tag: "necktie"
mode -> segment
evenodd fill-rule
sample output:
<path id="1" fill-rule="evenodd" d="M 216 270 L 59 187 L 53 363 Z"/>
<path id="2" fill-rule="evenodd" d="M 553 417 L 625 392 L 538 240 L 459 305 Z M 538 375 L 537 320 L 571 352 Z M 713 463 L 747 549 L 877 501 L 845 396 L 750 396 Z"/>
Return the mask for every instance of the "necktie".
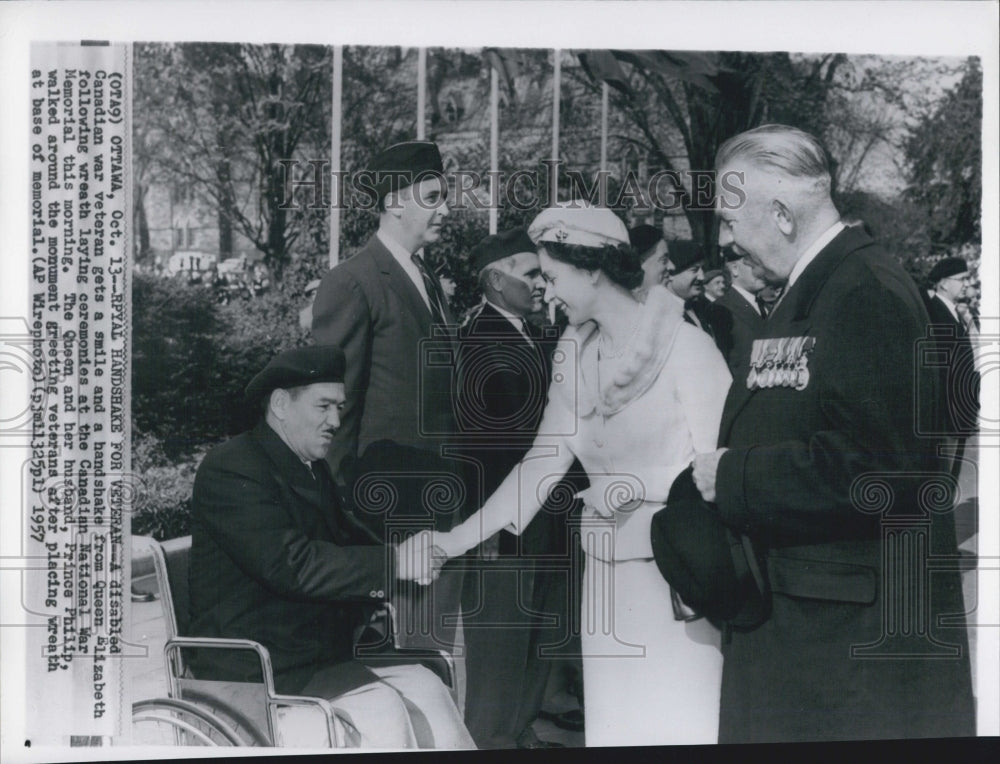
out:
<path id="1" fill-rule="evenodd" d="M 411 258 L 421 275 L 427 294 L 433 321 L 436 325 L 449 323 L 447 319 L 448 314 L 442 290 L 438 281 L 429 271 L 420 255 L 414 253 Z"/>
<path id="2" fill-rule="evenodd" d="M 758 308 L 761 316 L 766 319 L 769 313 L 767 304 L 758 296 L 755 299 Z"/>
<path id="3" fill-rule="evenodd" d="M 528 342 L 533 345 L 534 343 L 530 326 L 525 318 L 521 317 L 520 320 L 520 325 L 521 333 Z"/>

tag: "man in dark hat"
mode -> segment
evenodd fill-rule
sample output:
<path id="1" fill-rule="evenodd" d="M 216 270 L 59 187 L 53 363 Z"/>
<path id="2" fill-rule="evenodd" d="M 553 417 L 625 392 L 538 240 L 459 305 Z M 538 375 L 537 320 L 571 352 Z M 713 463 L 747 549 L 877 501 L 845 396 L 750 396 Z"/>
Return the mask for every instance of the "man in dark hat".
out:
<path id="1" fill-rule="evenodd" d="M 479 748 L 538 748 L 552 745 L 538 739 L 531 726 L 540 712 L 553 657 L 541 655 L 541 646 L 561 644 L 568 635 L 566 521 L 565 512 L 540 512 L 521 536 L 502 531 L 468 555 L 463 593 L 463 627 L 467 678 L 465 721 Z M 486 237 L 471 251 L 471 261 L 479 279 L 484 301 L 460 332 L 459 381 L 456 411 L 466 459 L 479 467 L 478 502 L 490 496 L 526 452 L 535 438 L 546 401 L 554 336 L 548 338 L 526 318 L 542 309 L 545 286 L 535 246 L 522 228 Z M 566 570 L 551 569 L 561 550 Z M 556 627 L 545 625 L 557 619 Z"/>
<path id="2" fill-rule="evenodd" d="M 641 260 L 644 276 L 640 289 L 646 289 L 655 284 L 662 284 L 666 269 L 666 258 L 667 246 L 660 230 L 651 225 L 641 224 L 628 230 L 630 244 Z"/>
<path id="3" fill-rule="evenodd" d="M 710 302 L 715 302 L 719 299 L 726 293 L 730 286 L 731 280 L 727 271 L 723 269 L 713 269 L 704 273 L 704 295 Z"/>
<path id="4" fill-rule="evenodd" d="M 389 498 L 384 506 L 363 506 L 358 518 L 386 540 L 394 532 L 409 533 L 414 525 L 429 524 L 437 528 L 449 528 L 460 507 L 455 505 L 464 495 L 464 476 L 457 462 L 441 457 L 455 429 L 452 407 L 453 346 L 446 329 L 455 322 L 437 276 L 423 258 L 424 247 L 437 241 L 448 210 L 442 160 L 437 144 L 427 141 L 409 141 L 389 147 L 371 160 L 364 177 L 375 193 L 379 214 L 378 231 L 359 252 L 324 274 L 314 302 L 312 334 L 316 343 L 342 346 L 347 359 L 342 425 L 326 457 L 336 481 L 350 492 Z M 451 648 L 455 629 L 444 616 L 457 614 L 461 576 L 448 570 L 430 589 L 415 588 L 397 601 L 405 644 Z M 448 495 L 443 506 L 425 506 L 422 501 L 408 502 L 404 498 L 424 495 L 424 486 L 430 478 L 438 479 L 445 492 L 426 492 L 431 498 Z"/>
<path id="5" fill-rule="evenodd" d="M 745 259 L 730 248 L 725 248 L 723 252 L 727 270 L 731 278 L 731 285 L 728 291 L 716 301 L 716 305 L 728 311 L 731 315 L 731 332 L 728 339 L 720 344 L 732 374 L 737 378 L 739 367 L 749 362 L 753 342 L 759 335 L 763 328 L 766 317 L 765 308 L 757 299 L 759 291 L 764 288 L 765 282 L 753 273 L 753 269 Z"/>
<path id="6" fill-rule="evenodd" d="M 340 425 L 340 416 L 344 403 L 345 355 L 336 345 L 292 349 L 278 354 L 247 386 L 248 403 L 262 408 L 257 426 L 210 451 L 198 468 L 192 498 L 192 544 L 189 576 L 191 636 L 253 639 L 269 649 L 278 693 L 328 698 L 351 719 L 353 742 L 360 746 L 474 748 L 447 689 L 433 672 L 419 665 L 365 665 L 354 658 L 353 633 L 387 596 L 396 576 L 411 573 L 413 565 L 343 512 L 324 457 Z M 201 651 L 194 663 L 198 676 L 252 682 L 259 671 L 256 657 L 231 651 Z"/>
<path id="7" fill-rule="evenodd" d="M 927 280 L 935 294 L 927 303 L 931 324 L 931 332 L 937 348 L 937 358 L 942 359 L 940 424 L 948 440 L 946 446 L 951 455 L 950 471 L 957 478 L 961 469 L 967 438 L 976 432 L 979 409 L 980 375 L 977 369 L 969 329 L 959 312 L 959 306 L 966 300 L 970 277 L 966 261 L 959 257 L 946 257 L 936 263 L 929 272 Z"/>
<path id="8" fill-rule="evenodd" d="M 723 355 L 727 353 L 726 343 L 730 330 L 731 318 L 727 312 L 717 307 L 704 297 L 704 265 L 706 258 L 703 248 L 694 240 L 673 240 L 667 243 L 667 264 L 666 286 L 669 292 L 682 302 L 686 321 L 700 328 L 712 336 Z"/>
<path id="9" fill-rule="evenodd" d="M 696 455 L 692 478 L 727 526 L 746 535 L 765 561 L 763 573 L 772 594 L 770 618 L 752 630 L 729 629 L 724 635 L 719 743 L 788 742 L 967 736 L 976 732 L 965 615 L 953 514 L 941 499 L 947 484 L 934 437 L 922 437 L 915 425 L 915 409 L 936 408 L 936 370 L 919 362 L 920 341 L 926 336 L 927 314 L 913 280 L 860 227 L 845 227 L 831 197 L 830 157 L 815 137 L 786 125 L 766 125 L 732 137 L 721 146 L 715 159 L 718 176 L 742 179 L 740 200 L 719 196 L 720 244 L 745 257 L 760 278 L 787 286 L 752 348 L 750 362 L 733 381 L 722 416 L 718 451 Z"/>

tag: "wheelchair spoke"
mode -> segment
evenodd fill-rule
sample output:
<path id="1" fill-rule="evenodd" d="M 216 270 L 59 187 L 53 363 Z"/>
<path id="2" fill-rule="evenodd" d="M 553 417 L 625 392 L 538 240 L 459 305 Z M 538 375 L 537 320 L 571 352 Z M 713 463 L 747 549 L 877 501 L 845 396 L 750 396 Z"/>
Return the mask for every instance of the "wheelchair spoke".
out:
<path id="1" fill-rule="evenodd" d="M 165 745 L 238 746 L 243 744 L 240 738 L 212 715 L 210 711 L 190 702 L 167 698 L 140 701 L 133 705 L 132 730 L 134 745 Z"/>

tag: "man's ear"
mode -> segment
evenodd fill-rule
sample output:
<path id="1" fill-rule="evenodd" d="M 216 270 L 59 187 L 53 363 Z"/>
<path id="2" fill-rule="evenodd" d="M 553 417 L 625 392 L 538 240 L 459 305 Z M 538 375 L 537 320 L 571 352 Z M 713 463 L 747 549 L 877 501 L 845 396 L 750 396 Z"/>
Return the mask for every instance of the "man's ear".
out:
<path id="1" fill-rule="evenodd" d="M 772 203 L 772 216 L 779 230 L 784 236 L 789 237 L 793 235 L 796 229 L 795 215 L 790 208 L 781 201 L 776 199 Z"/>
<path id="2" fill-rule="evenodd" d="M 488 280 L 491 287 L 498 292 L 503 292 L 502 288 L 505 282 L 502 272 L 497 268 L 491 268 L 488 273 Z"/>
<path id="3" fill-rule="evenodd" d="M 277 388 L 271 392 L 269 402 L 269 408 L 278 420 L 284 420 L 287 410 L 288 404 L 290 400 L 290 396 L 287 390 L 281 388 Z"/>

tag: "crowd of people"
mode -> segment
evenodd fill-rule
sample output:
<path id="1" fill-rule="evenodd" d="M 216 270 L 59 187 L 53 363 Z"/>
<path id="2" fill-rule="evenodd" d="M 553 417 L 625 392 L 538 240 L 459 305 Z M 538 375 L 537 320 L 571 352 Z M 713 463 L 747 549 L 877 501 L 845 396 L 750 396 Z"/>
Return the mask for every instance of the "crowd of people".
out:
<path id="1" fill-rule="evenodd" d="M 959 567 L 928 569 L 927 555 L 958 558 L 953 516 L 927 504 L 928 485 L 944 485 L 963 460 L 961 444 L 975 429 L 979 391 L 969 321 L 959 309 L 969 271 L 956 257 L 935 265 L 933 299 L 859 226 L 845 225 L 830 197 L 829 157 L 813 135 L 772 124 L 731 137 L 718 151 L 715 170 L 744 177 L 742 204 L 717 206 L 724 267 L 706 271 L 707 252 L 693 240 L 667 239 L 653 226 L 628 227 L 610 210 L 577 202 L 546 208 L 526 228 L 497 233 L 470 247 L 483 303 L 461 324 L 423 253 L 439 239 L 449 209 L 441 155 L 432 141 L 405 142 L 384 150 L 366 168 L 377 181 L 379 228 L 366 246 L 322 277 L 311 312 L 313 346 L 279 352 L 246 387 L 247 404 L 261 407 L 258 426 L 212 451 L 197 472 L 192 513 L 191 614 L 196 636 L 255 638 L 271 651 L 278 691 L 327 697 L 350 721 L 353 743 L 367 747 L 546 748 L 534 730 L 556 660 L 580 663 L 586 746 L 698 744 L 972 736 L 976 727 Z M 455 650 L 460 622 L 467 680 L 461 711 L 435 675 L 416 665 L 372 665 L 352 651 L 351 637 L 374 602 L 392 599 L 407 646 Z M 917 596 L 923 607 L 889 618 Z M 933 363 L 917 354 L 930 341 Z"/>

